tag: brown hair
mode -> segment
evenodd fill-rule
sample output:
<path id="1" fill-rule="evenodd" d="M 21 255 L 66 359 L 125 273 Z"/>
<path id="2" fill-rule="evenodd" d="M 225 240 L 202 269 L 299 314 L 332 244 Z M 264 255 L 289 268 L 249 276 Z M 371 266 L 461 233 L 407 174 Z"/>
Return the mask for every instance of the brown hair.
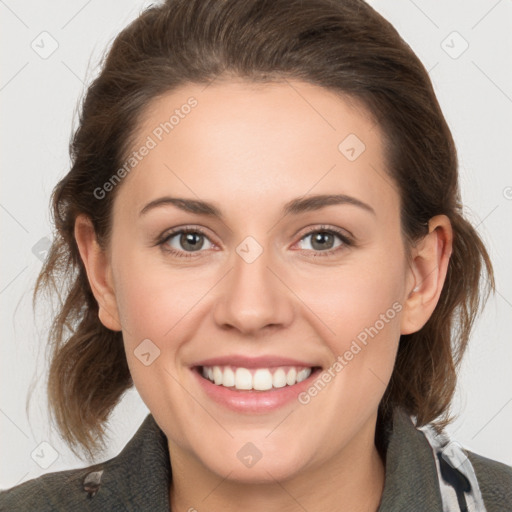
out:
<path id="1" fill-rule="evenodd" d="M 79 123 L 70 145 L 72 168 L 53 190 L 52 203 L 56 231 L 53 244 L 37 281 L 34 299 L 44 290 L 62 297 L 51 329 L 49 343 L 51 358 L 48 387 L 50 409 L 58 428 L 72 449 L 81 447 L 92 456 L 104 438 L 104 424 L 125 391 L 133 385 L 126 360 L 121 333 L 108 330 L 98 320 L 98 306 L 93 295 L 74 238 L 75 217 L 82 212 L 91 218 L 100 243 L 108 243 L 112 206 L 118 187 L 99 200 L 94 193 L 122 166 L 146 106 L 155 98 L 185 83 L 207 83 L 216 78 L 234 76 L 257 82 L 297 79 L 320 86 L 362 103 L 378 123 L 384 133 L 388 172 L 400 191 L 402 231 L 410 244 L 424 235 L 429 218 L 442 213 L 450 218 L 454 232 L 454 246 L 443 291 L 433 315 L 419 332 L 401 337 L 393 375 L 381 403 L 381 413 L 399 406 L 417 417 L 418 426 L 437 420 L 438 428 L 445 425 L 456 382 L 456 370 L 468 341 L 474 318 L 494 285 L 493 271 L 486 249 L 474 228 L 463 217 L 459 191 L 456 148 L 424 66 L 391 25 L 362 0 L 170 0 L 147 9 L 116 37 L 98 76 L 88 88 L 81 107 Z M 486 294 L 481 293 L 481 279 L 487 276 Z"/>

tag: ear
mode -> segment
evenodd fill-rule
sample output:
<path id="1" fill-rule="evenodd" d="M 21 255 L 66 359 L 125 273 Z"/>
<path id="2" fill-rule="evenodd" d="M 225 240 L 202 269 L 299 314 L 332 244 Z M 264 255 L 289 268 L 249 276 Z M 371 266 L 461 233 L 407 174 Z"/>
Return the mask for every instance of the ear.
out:
<path id="1" fill-rule="evenodd" d="M 77 216 L 75 223 L 74 233 L 82 261 L 85 267 L 89 283 L 95 298 L 98 303 L 99 309 L 98 315 L 101 322 L 105 327 L 114 331 L 121 331 L 121 327 L 115 294 L 113 284 L 110 261 L 107 254 L 99 245 L 93 225 L 90 218 L 82 214 Z"/>
<path id="2" fill-rule="evenodd" d="M 438 302 L 445 280 L 452 250 L 453 232 L 450 220 L 446 215 L 439 215 L 430 219 L 428 226 L 428 233 L 412 250 L 412 262 L 409 270 L 410 274 L 408 295 L 405 301 L 401 325 L 401 334 L 410 334 L 416 332 L 422 328 L 431 316 Z"/>

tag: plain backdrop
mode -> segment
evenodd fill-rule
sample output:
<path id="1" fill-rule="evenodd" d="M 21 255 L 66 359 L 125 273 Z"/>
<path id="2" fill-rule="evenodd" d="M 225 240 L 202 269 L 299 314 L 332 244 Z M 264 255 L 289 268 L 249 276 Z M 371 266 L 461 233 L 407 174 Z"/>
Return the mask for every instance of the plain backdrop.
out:
<path id="1" fill-rule="evenodd" d="M 74 456 L 49 425 L 45 401 L 44 376 L 46 369 L 43 352 L 48 319 L 41 315 L 35 320 L 31 305 L 31 292 L 51 236 L 48 205 L 52 188 L 69 169 L 68 144 L 76 119 L 78 102 L 95 72 L 101 56 L 116 34 L 150 2 L 120 0 L 104 2 L 97 0 L 0 0 L 2 69 L 0 77 L 1 141 L 0 238 L 1 242 L 0 291 L 1 337 L 0 456 L 0 488 L 6 488 L 48 472 L 89 465 Z M 462 369 L 453 410 L 459 416 L 447 431 L 467 449 L 512 465 L 512 281 L 511 277 L 512 189 L 512 65 L 512 3 L 507 0 L 374 0 L 369 2 L 396 27 L 427 67 L 459 151 L 462 194 L 467 213 L 487 244 L 496 270 L 498 294 L 490 300 L 484 314 L 478 319 Z M 109 459 L 120 451 L 149 412 L 134 389 L 127 394 L 111 418 L 109 448 L 101 460 Z M 25 412 L 25 401 L 31 385 L 35 388 L 29 416 Z"/>

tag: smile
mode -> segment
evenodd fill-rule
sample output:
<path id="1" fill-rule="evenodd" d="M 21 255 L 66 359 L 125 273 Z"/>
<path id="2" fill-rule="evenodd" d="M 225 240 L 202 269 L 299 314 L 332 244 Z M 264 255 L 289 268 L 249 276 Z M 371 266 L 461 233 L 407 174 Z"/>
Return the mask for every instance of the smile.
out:
<path id="1" fill-rule="evenodd" d="M 272 368 L 253 368 L 249 369 L 244 367 L 220 366 L 202 366 L 201 373 L 204 378 L 217 385 L 238 390 L 249 390 L 264 391 L 282 388 L 286 386 L 292 386 L 305 380 L 311 375 L 313 368 L 309 367 L 287 366 Z"/>
<path id="2" fill-rule="evenodd" d="M 191 365 L 192 374 L 205 397 L 225 409 L 244 414 L 266 414 L 290 404 L 297 403 L 297 397 L 303 391 L 316 379 L 322 370 L 319 360 L 313 362 L 306 359 L 301 360 L 277 355 L 271 355 L 255 357 L 232 354 L 201 360 Z"/>

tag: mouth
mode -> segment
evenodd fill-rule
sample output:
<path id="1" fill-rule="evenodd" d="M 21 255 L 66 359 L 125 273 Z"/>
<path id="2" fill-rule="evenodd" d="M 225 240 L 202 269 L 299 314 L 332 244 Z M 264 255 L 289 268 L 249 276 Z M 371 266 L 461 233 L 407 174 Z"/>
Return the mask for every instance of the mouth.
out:
<path id="1" fill-rule="evenodd" d="M 322 369 L 317 366 L 310 367 L 300 366 L 286 366 L 272 367 L 252 368 L 238 367 L 230 365 L 215 365 L 211 366 L 200 366 L 196 367 L 196 371 L 205 379 L 214 384 L 235 391 L 256 391 L 260 392 L 272 390 L 276 390 L 287 387 L 292 387 L 306 380 L 314 373 Z"/>
<path id="2" fill-rule="evenodd" d="M 322 367 L 291 359 L 268 357 L 252 358 L 236 357 L 208 359 L 190 367 L 206 399 L 223 407 L 239 413 L 264 414 L 269 413 L 286 405 L 296 402 L 300 393 L 307 389 L 322 371 Z"/>

